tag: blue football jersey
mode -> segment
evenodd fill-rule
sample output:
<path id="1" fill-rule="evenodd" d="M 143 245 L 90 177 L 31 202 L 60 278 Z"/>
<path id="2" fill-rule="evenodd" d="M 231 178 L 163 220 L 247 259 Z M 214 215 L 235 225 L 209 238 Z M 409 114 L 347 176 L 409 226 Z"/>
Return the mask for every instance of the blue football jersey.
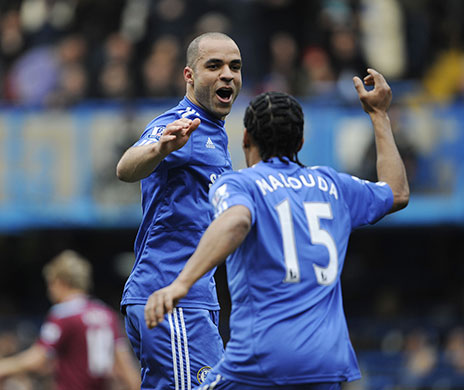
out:
<path id="1" fill-rule="evenodd" d="M 209 187 L 223 173 L 231 169 L 231 161 L 228 149 L 228 138 L 224 128 L 224 121 L 215 118 L 207 112 L 185 98 L 176 106 L 149 123 L 136 145 L 158 142 L 167 124 L 183 117 L 191 119 L 200 118 L 201 124 L 191 135 L 187 143 L 180 149 L 168 155 L 157 167 L 152 174 L 141 181 L 142 203 L 143 216 L 135 242 L 135 263 L 124 289 L 121 305 L 132 304 L 144 304 L 151 293 L 171 283 L 182 269 L 188 259 L 195 249 L 204 231 L 210 223 L 212 216 L 208 198 Z M 185 298 L 180 302 L 178 306 L 215 310 L 219 309 L 214 279 L 214 269 L 196 283 Z"/>
<path id="2" fill-rule="evenodd" d="M 350 234 L 355 227 L 375 222 L 390 210 L 393 200 L 392 191 L 386 183 L 371 183 L 336 171 L 328 167 L 303 167 L 274 158 L 266 162 L 260 162 L 254 166 L 237 172 L 226 173 L 212 186 L 209 196 L 216 215 L 235 205 L 244 205 L 251 211 L 252 227 L 244 241 L 227 260 L 227 274 L 232 303 L 232 311 L 230 321 L 231 334 L 224 357 L 215 370 L 231 380 L 258 385 L 288 384 L 348 381 L 360 378 L 360 373 L 350 340 L 343 309 L 340 279 Z"/>

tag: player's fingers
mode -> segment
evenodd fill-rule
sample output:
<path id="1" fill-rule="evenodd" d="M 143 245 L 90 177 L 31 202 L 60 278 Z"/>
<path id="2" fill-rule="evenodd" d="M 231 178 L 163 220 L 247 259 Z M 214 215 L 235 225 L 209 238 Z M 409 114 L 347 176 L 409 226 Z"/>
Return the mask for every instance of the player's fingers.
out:
<path id="1" fill-rule="evenodd" d="M 187 118 L 180 118 L 171 123 L 173 125 L 178 125 L 182 127 L 189 126 L 192 121 L 191 119 Z"/>
<path id="2" fill-rule="evenodd" d="M 197 129 L 201 122 L 202 121 L 198 118 L 195 118 L 190 124 L 190 126 L 187 132 L 187 135 L 190 136 L 190 135 L 193 131 Z"/>
<path id="3" fill-rule="evenodd" d="M 176 139 L 176 135 L 174 134 L 165 134 L 167 135 L 163 135 L 162 139 L 164 140 L 162 141 L 171 141 L 175 139 Z"/>
<path id="4" fill-rule="evenodd" d="M 365 76 L 363 80 L 365 85 L 370 86 L 374 85 L 374 80 L 373 76 L 369 74 L 370 75 Z"/>
<path id="5" fill-rule="evenodd" d="M 150 329 L 155 326 L 153 319 L 154 307 L 153 302 L 153 298 L 154 297 L 150 296 L 145 306 L 144 311 L 145 322 L 148 328 L 150 328 Z"/>
<path id="6" fill-rule="evenodd" d="M 178 124 L 172 123 L 167 126 L 163 133 L 163 135 L 176 134 L 182 131 L 187 128 L 188 128 L 188 125 L 183 123 L 176 123 Z"/>
<path id="7" fill-rule="evenodd" d="M 382 74 L 371 68 L 368 68 L 367 71 L 372 77 L 374 81 L 375 85 L 386 84 L 387 84 L 385 79 Z"/>
<path id="8" fill-rule="evenodd" d="M 359 77 L 355 76 L 354 78 L 353 76 L 353 82 L 356 90 L 359 96 L 362 96 L 367 92 L 364 87 L 363 83 Z"/>
<path id="9" fill-rule="evenodd" d="M 154 313 L 154 320 L 158 323 L 162 322 L 166 313 L 165 306 L 164 307 L 165 298 L 165 294 L 159 294 L 157 297 L 155 310 Z"/>
<path id="10" fill-rule="evenodd" d="M 170 299 L 165 299 L 165 307 L 166 313 L 172 313 L 174 307 L 174 303 L 172 299 L 173 298 L 168 298 Z"/>

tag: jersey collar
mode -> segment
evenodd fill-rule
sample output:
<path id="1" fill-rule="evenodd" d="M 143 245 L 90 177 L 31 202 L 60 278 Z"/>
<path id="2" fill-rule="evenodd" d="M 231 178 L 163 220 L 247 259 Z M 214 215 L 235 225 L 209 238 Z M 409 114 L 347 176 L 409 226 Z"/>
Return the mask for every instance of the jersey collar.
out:
<path id="1" fill-rule="evenodd" d="M 283 167 L 281 166 L 288 167 L 289 167 L 293 165 L 294 163 L 290 161 L 287 157 L 283 157 L 284 160 L 288 162 L 288 163 L 283 162 L 278 158 L 280 157 L 273 157 L 265 161 L 261 160 L 261 163 L 267 164 L 271 164 L 274 166 Z"/>

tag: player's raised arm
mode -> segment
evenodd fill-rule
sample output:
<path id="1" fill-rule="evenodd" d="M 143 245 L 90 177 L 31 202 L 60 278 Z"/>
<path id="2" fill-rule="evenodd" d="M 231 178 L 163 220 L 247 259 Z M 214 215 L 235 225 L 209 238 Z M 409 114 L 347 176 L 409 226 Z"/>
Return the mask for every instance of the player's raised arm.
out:
<path id="1" fill-rule="evenodd" d="M 394 198 L 393 204 L 390 213 L 394 212 L 406 207 L 409 201 L 409 188 L 405 168 L 401 157 L 398 151 L 393 135 L 389 117 L 387 112 L 391 102 L 392 96 L 391 89 L 382 75 L 373 69 L 368 69 L 368 74 L 364 79 L 364 84 L 368 86 L 374 86 L 373 90 L 367 91 L 359 77 L 353 77 L 354 84 L 359 96 L 364 111 L 368 113 L 373 124 L 375 138 L 377 157 L 377 164 L 376 162 L 378 180 L 388 183 L 393 192 Z"/>
<path id="2" fill-rule="evenodd" d="M 153 293 L 149 298 L 145 307 L 145 320 L 148 327 L 152 328 L 162 321 L 166 313 L 170 313 L 179 300 L 185 296 L 196 281 L 202 277 L 205 273 L 221 263 L 242 243 L 249 231 L 251 226 L 251 215 L 249 209 L 241 205 L 236 205 L 225 211 L 216 219 L 210 225 L 202 237 L 196 250 L 190 258 L 177 278 L 168 286 Z"/>
<path id="3" fill-rule="evenodd" d="M 170 153 L 183 147 L 187 142 L 191 134 L 200 125 L 200 119 L 196 118 L 193 120 L 186 118 L 181 118 L 167 125 L 159 141 L 159 142 L 146 145 L 130 147 L 123 155 L 117 164 L 116 173 L 120 180 L 128 182 L 135 182 L 149 176 L 162 160 Z"/>

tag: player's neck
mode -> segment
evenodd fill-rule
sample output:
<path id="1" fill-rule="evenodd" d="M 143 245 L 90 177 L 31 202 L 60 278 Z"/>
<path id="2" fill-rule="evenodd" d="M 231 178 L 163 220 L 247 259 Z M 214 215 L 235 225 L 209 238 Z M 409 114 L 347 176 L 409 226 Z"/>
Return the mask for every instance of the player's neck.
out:
<path id="1" fill-rule="evenodd" d="M 247 166 L 250 167 L 256 164 L 262 160 L 260 155 L 259 150 L 256 146 L 251 144 L 245 150 L 245 158 Z"/>
<path id="2" fill-rule="evenodd" d="M 85 296 L 85 294 L 83 291 L 75 289 L 69 289 L 61 295 L 59 302 L 60 303 L 67 302 L 75 299 L 81 297 Z"/>

